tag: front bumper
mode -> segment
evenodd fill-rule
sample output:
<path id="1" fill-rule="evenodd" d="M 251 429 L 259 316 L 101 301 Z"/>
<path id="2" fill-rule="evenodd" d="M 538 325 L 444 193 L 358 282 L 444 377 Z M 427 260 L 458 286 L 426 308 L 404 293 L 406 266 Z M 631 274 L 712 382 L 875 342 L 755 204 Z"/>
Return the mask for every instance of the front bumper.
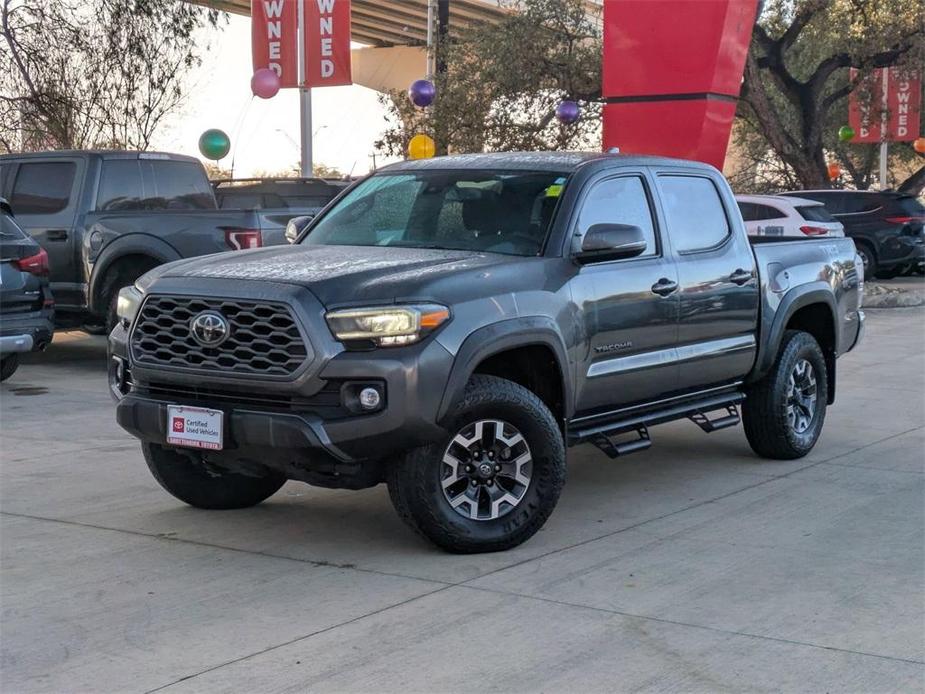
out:
<path id="1" fill-rule="evenodd" d="M 861 341 L 865 332 L 865 314 L 863 310 L 857 310 L 856 315 L 857 329 L 855 337 L 848 350 L 849 351 L 853 350 Z"/>
<path id="2" fill-rule="evenodd" d="M 109 374 L 111 391 L 117 402 L 117 421 L 126 431 L 145 441 L 166 445 L 168 403 L 221 410 L 225 416 L 223 451 L 204 453 L 211 462 L 234 464 L 255 463 L 281 471 L 289 477 L 325 486 L 360 487 L 381 482 L 380 464 L 395 453 L 439 440 L 446 432 L 435 422 L 453 364 L 453 356 L 432 337 L 414 345 L 365 351 L 348 351 L 330 335 L 313 297 L 295 294 L 287 302 L 310 339 L 313 356 L 307 367 L 288 380 L 235 377 L 226 373 L 203 374 L 134 364 L 128 344 L 129 330 L 119 324 L 109 338 Z M 357 384 L 376 384 L 382 388 L 383 403 L 380 409 L 365 415 L 349 409 L 346 402 L 350 388 Z"/>

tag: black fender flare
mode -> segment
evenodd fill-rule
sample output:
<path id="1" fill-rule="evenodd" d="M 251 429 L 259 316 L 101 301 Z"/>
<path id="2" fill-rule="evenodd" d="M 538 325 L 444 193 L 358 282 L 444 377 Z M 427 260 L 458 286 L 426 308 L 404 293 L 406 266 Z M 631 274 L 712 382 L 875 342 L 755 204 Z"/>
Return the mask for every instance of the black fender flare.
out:
<path id="1" fill-rule="evenodd" d="M 88 291 L 90 312 L 98 312 L 101 296 L 106 276 L 111 266 L 121 258 L 130 255 L 146 255 L 160 264 L 182 259 L 180 253 L 165 241 L 153 236 L 139 233 L 122 236 L 105 246 L 93 264 Z"/>
<path id="2" fill-rule="evenodd" d="M 787 324 L 794 314 L 801 309 L 814 304 L 825 304 L 831 315 L 834 334 L 833 339 L 834 349 L 831 355 L 826 354 L 828 374 L 828 399 L 830 404 L 834 401 L 836 369 L 836 355 L 840 353 L 840 329 L 835 301 L 830 285 L 822 280 L 790 289 L 784 296 L 776 310 L 769 330 L 757 357 L 756 364 L 747 382 L 752 383 L 760 379 L 769 372 L 777 356 Z"/>
<path id="3" fill-rule="evenodd" d="M 540 316 L 528 316 L 504 320 L 483 327 L 473 332 L 465 339 L 457 352 L 447 382 L 437 415 L 437 422 L 441 422 L 453 405 L 461 399 L 466 385 L 478 365 L 487 358 L 510 349 L 540 345 L 549 348 L 553 353 L 559 369 L 563 397 L 564 417 L 566 421 L 572 416 L 573 393 L 572 380 L 569 376 L 567 350 L 557 324 L 551 318 Z"/>

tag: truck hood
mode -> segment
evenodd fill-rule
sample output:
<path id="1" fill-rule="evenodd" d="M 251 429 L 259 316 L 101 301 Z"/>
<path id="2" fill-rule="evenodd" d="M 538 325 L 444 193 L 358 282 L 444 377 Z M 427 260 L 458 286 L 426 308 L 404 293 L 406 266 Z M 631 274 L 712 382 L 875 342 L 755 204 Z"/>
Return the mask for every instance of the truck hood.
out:
<path id="1" fill-rule="evenodd" d="M 448 279 L 457 291 L 469 285 L 468 276 L 486 276 L 487 269 L 501 265 L 517 265 L 523 262 L 538 259 L 465 251 L 385 247 L 335 246 L 280 246 L 218 254 L 179 261 L 164 266 L 158 276 L 263 281 L 294 284 L 308 288 L 325 306 L 366 300 L 385 301 L 411 299 L 440 299 L 438 286 L 445 287 Z"/>

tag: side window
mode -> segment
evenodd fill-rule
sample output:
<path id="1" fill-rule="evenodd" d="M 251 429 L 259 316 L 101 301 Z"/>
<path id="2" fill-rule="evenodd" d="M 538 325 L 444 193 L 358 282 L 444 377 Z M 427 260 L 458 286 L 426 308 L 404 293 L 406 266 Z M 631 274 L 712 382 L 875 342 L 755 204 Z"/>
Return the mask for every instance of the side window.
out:
<path id="1" fill-rule="evenodd" d="M 111 159 L 103 161 L 101 177 L 97 201 L 97 211 L 120 211 L 145 209 L 144 204 L 144 192 L 138 159 Z"/>
<path id="2" fill-rule="evenodd" d="M 744 221 L 746 222 L 755 221 L 759 218 L 758 215 L 757 210 L 759 206 L 753 203 L 743 202 L 739 201 L 737 203 Z"/>
<path id="3" fill-rule="evenodd" d="M 625 224 L 637 226 L 643 231 L 647 246 L 646 251 L 638 257 L 655 257 L 659 251 L 652 214 L 643 180 L 638 176 L 623 176 L 604 180 L 594 184 L 582 205 L 579 215 L 579 229 L 582 236 L 592 225 L 600 223 Z"/>
<path id="4" fill-rule="evenodd" d="M 36 162 L 34 163 L 23 163 L 19 167 L 13 187 L 10 203 L 17 215 L 39 214 L 52 214 L 62 211 L 68 206 L 76 172 L 76 164 L 72 162 Z"/>
<path id="5" fill-rule="evenodd" d="M 215 204 L 211 188 L 205 175 L 200 166 L 194 162 L 172 161 L 150 161 L 152 168 L 156 200 L 152 200 L 149 209 L 187 210 L 196 209 L 215 209 Z"/>
<path id="6" fill-rule="evenodd" d="M 787 215 L 780 210 L 774 207 L 765 205 L 758 205 L 759 218 L 761 220 L 769 220 L 785 218 Z"/>
<path id="7" fill-rule="evenodd" d="M 663 175 L 659 177 L 668 224 L 668 232 L 676 249 L 680 252 L 704 250 L 717 246 L 729 236 L 730 230 L 724 208 L 715 184 L 708 178 L 696 176 Z"/>

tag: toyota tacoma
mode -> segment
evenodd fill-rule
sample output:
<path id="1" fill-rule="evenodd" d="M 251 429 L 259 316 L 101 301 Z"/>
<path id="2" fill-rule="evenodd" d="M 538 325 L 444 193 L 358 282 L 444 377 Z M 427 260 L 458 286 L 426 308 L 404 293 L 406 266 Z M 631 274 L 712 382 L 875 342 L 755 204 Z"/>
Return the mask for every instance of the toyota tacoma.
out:
<path id="1" fill-rule="evenodd" d="M 863 267 L 851 239 L 749 239 L 729 186 L 717 170 L 701 163 L 640 156 L 580 153 L 508 153 L 453 156 L 395 164 L 355 183 L 302 232 L 295 244 L 184 260 L 159 266 L 119 293 L 117 324 L 110 336 L 109 380 L 120 425 L 138 438 L 152 474 L 170 494 L 198 508 L 246 508 L 267 499 L 289 479 L 332 488 L 362 489 L 385 482 L 400 517 L 420 534 L 453 553 L 513 548 L 536 533 L 554 509 L 566 478 L 566 447 L 589 442 L 614 459 L 650 447 L 652 426 L 686 417 L 708 433 L 741 422 L 750 445 L 760 457 L 791 460 L 808 454 L 820 436 L 827 408 L 835 399 L 837 358 L 857 344 L 862 332 Z"/>

